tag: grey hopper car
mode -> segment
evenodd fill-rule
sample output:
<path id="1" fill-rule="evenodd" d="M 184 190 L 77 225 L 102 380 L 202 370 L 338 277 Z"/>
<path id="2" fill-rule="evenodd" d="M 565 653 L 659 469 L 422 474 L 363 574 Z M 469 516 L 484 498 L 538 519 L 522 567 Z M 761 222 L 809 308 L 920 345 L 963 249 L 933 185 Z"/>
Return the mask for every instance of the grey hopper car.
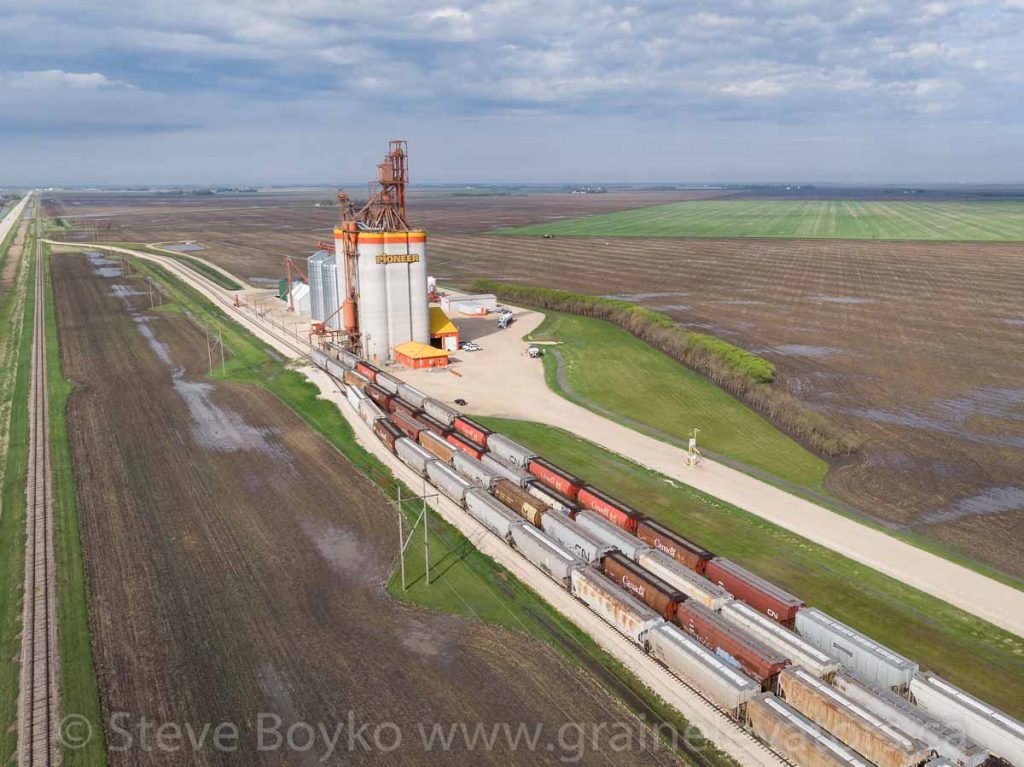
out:
<path id="1" fill-rule="evenodd" d="M 434 456 L 418 444 L 407 437 L 402 437 L 396 441 L 396 453 L 401 460 L 423 478 L 427 476 L 427 464 L 432 461 L 436 460 Z"/>
<path id="2" fill-rule="evenodd" d="M 456 410 L 445 404 L 433 398 L 426 398 L 422 404 L 422 408 L 425 412 L 450 427 L 459 414 Z"/>
<path id="3" fill-rule="evenodd" d="M 467 453 L 460 451 L 455 451 L 452 457 L 452 465 L 456 472 L 472 484 L 488 490 L 492 488 L 494 483 L 499 477 L 479 461 Z"/>
<path id="4" fill-rule="evenodd" d="M 517 485 L 521 488 L 524 488 L 535 478 L 526 471 L 517 468 L 489 454 L 485 454 L 480 460 L 483 465 L 491 472 Z"/>
<path id="5" fill-rule="evenodd" d="M 375 382 L 376 384 L 390 394 L 397 395 L 399 391 L 400 381 L 387 373 L 380 372 L 376 375 Z"/>
<path id="6" fill-rule="evenodd" d="M 399 382 L 397 395 L 416 409 L 422 409 L 427 398 L 426 394 L 404 382 Z"/>
<path id="7" fill-rule="evenodd" d="M 933 715 L 916 706 L 901 696 L 882 686 L 864 682 L 847 673 L 841 672 L 834 677 L 833 685 L 848 697 L 908 734 L 926 743 L 941 756 L 946 757 L 954 764 L 964 767 L 980 767 L 989 757 L 988 749 L 970 738 L 960 729 L 947 725 Z"/>
<path id="8" fill-rule="evenodd" d="M 365 398 L 359 402 L 359 412 L 362 419 L 367 425 L 372 427 L 375 420 L 386 418 L 386 414 L 369 398 Z"/>
<path id="9" fill-rule="evenodd" d="M 635 562 L 641 553 L 650 550 L 648 546 L 638 538 L 593 512 L 588 510 L 581 510 L 576 516 L 575 520 L 578 524 L 596 537 L 617 550 Z"/>
<path id="10" fill-rule="evenodd" d="M 669 555 L 661 551 L 652 548 L 641 552 L 637 558 L 638 564 L 697 602 L 713 610 L 718 610 L 733 599 L 732 595 L 724 588 L 686 567 Z"/>
<path id="11" fill-rule="evenodd" d="M 351 352 L 344 350 L 340 350 L 338 356 L 339 361 L 343 367 L 350 370 L 355 368 L 359 361 L 359 357 Z"/>
<path id="12" fill-rule="evenodd" d="M 705 647 L 684 633 L 679 627 L 666 623 L 651 629 L 647 636 L 648 652 L 678 677 L 722 708 L 735 712 L 761 690 L 759 684 L 724 661 Z"/>
<path id="13" fill-rule="evenodd" d="M 430 482 L 436 486 L 438 490 L 459 505 L 464 507 L 466 491 L 473 486 L 457 474 L 452 468 L 437 460 L 432 460 L 427 465 L 427 474 Z"/>
<path id="14" fill-rule="evenodd" d="M 482 489 L 476 488 L 471 488 L 466 491 L 465 499 L 467 512 L 478 521 L 505 541 L 510 542 L 513 528 L 525 524 L 520 516 L 513 512 Z"/>
<path id="15" fill-rule="evenodd" d="M 846 669 L 853 672 L 866 681 L 879 683 L 888 688 L 906 689 L 918 668 L 918 664 L 896 653 L 863 634 L 842 623 L 816 608 L 808 607 L 797 612 L 795 624 L 797 632 L 815 646 L 837 661 Z"/>
<path id="16" fill-rule="evenodd" d="M 828 678 L 840 669 L 840 664 L 793 631 L 785 627 L 741 601 L 735 600 L 723 606 L 719 611 L 723 619 L 745 630 L 768 646 L 791 659 L 792 663 L 806 670 L 820 678 Z"/>
<path id="17" fill-rule="evenodd" d="M 576 523 L 564 512 L 553 510 L 541 517 L 541 527 L 544 533 L 578 557 L 583 560 L 590 563 L 598 562 L 606 554 L 614 550 L 611 546 L 601 540 Z"/>
<path id="18" fill-rule="evenodd" d="M 919 706 L 946 723 L 959 729 L 972 739 L 986 747 L 990 752 L 1014 765 L 1024 765 L 1024 724 L 1003 712 L 988 705 L 931 672 L 916 674 L 910 685 L 910 691 Z M 1014 684 L 1013 680 L 1006 680 L 1008 684 Z"/>
<path id="19" fill-rule="evenodd" d="M 327 357 L 325 368 L 329 375 L 340 380 L 344 380 L 345 373 L 349 371 L 333 359 L 329 357 Z"/>
<path id="20" fill-rule="evenodd" d="M 570 588 L 571 572 L 586 566 L 584 562 L 532 526 L 524 524 L 512 529 L 511 536 L 515 548 L 528 560 L 566 588 Z"/>
<path id="21" fill-rule="evenodd" d="M 361 389 L 347 384 L 344 385 L 346 397 L 349 403 L 354 410 L 358 413 L 361 402 L 367 398 Z"/>
<path id="22" fill-rule="evenodd" d="M 328 355 L 324 351 L 315 350 L 310 353 L 310 358 L 315 366 L 325 369 L 327 368 Z"/>
<path id="23" fill-rule="evenodd" d="M 664 619 L 648 606 L 638 601 L 603 574 L 589 567 L 574 569 L 571 574 L 572 593 L 617 630 L 639 646 L 644 647 L 649 633 L 653 628 L 665 624 Z"/>
<path id="24" fill-rule="evenodd" d="M 511 465 L 525 470 L 528 466 L 531 459 L 536 457 L 536 453 L 500 434 L 490 434 L 487 439 L 487 447 L 490 452 L 506 461 Z"/>

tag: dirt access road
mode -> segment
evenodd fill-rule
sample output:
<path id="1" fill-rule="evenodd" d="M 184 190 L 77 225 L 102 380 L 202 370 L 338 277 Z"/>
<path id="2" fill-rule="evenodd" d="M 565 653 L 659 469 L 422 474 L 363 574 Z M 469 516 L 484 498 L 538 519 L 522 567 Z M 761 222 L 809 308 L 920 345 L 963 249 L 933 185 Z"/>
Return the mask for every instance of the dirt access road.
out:
<path id="1" fill-rule="evenodd" d="M 65 253 L 52 259 L 63 368 L 76 387 L 69 406 L 69 425 L 91 601 L 94 646 L 112 764 L 316 764 L 331 751 L 319 736 L 311 751 L 258 750 L 258 715 L 281 717 L 283 725 L 348 723 L 395 726 L 402 737 L 397 751 L 349 749 L 345 738 L 326 764 L 542 764 L 566 751 L 544 739 L 538 752 L 480 751 L 424 752 L 418 737 L 419 724 L 466 722 L 540 724 L 548 737 L 566 722 L 637 722 L 588 679 L 572 670 L 550 649 L 514 632 L 403 606 L 383 591 L 396 557 L 394 514 L 377 489 L 273 396 L 258 389 L 203 380 L 207 354 L 203 335 L 180 314 L 148 311 L 142 283 L 122 275 L 118 262 Z M 206 723 L 233 722 L 241 733 L 237 753 L 186 749 L 172 754 L 141 750 L 144 720 L 200 728 Z M 616 753 L 606 748 L 603 758 L 610 764 L 675 763 L 665 752 Z"/>

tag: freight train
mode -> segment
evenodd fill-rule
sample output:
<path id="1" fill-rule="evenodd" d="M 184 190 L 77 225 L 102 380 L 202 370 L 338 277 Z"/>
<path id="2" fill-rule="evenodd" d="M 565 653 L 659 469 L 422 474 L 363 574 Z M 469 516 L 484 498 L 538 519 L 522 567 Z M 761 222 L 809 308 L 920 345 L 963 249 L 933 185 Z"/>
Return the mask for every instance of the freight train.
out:
<path id="1" fill-rule="evenodd" d="M 855 764 L 867 748 L 877 764 L 910 767 L 941 756 L 962 767 L 976 767 L 986 748 L 1009 758 L 1024 740 L 1006 740 L 1006 724 L 982 746 L 966 738 L 952 739 L 938 727 L 913 727 L 915 738 L 878 724 L 868 706 L 848 701 L 832 684 L 863 685 L 878 711 L 902 700 L 907 721 L 930 721 L 927 713 L 910 703 L 910 692 L 919 679 L 942 680 L 922 673 L 917 665 L 737 564 L 714 553 L 519 444 L 491 430 L 350 353 L 341 350 L 337 359 L 320 351 L 311 360 L 343 384 L 350 405 L 387 448 L 414 471 L 706 699 L 748 727 L 774 747 L 781 745 L 766 730 L 768 720 L 785 723 L 791 760 L 798 755 L 817 764 Z M 848 737 L 837 740 L 826 734 L 831 725 Z M 989 712 L 999 722 L 1020 725 L 999 712 Z M 987 734 L 991 728 L 976 724 L 971 731 Z M 964 718 L 979 714 L 961 705 Z M 849 743 L 849 732 L 859 732 L 857 743 Z M 962 732 L 970 722 L 956 722 Z"/>

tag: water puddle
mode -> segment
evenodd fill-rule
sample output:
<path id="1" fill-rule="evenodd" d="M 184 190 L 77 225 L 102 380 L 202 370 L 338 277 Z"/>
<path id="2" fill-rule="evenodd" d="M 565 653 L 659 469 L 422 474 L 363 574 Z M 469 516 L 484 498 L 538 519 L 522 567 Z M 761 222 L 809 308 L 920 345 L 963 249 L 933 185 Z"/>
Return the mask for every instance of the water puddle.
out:
<path id="1" fill-rule="evenodd" d="M 843 296 L 815 295 L 806 296 L 809 300 L 821 303 L 846 304 L 867 304 L 874 303 L 876 299 L 859 297 Z"/>
<path id="2" fill-rule="evenodd" d="M 768 348 L 763 351 L 765 351 L 787 356 L 810 357 L 819 358 L 828 357 L 840 351 L 838 349 L 830 347 L 799 344 L 785 344 Z"/>
<path id="3" fill-rule="evenodd" d="M 1012 486 L 999 486 L 990 488 L 984 492 L 960 500 L 947 509 L 924 515 L 914 522 L 914 526 L 943 523 L 976 516 L 989 516 L 1024 509 L 1024 487 Z"/>
<path id="4" fill-rule="evenodd" d="M 969 417 L 980 415 L 990 416 L 1001 420 L 1024 421 L 1024 389 L 1008 388 L 985 388 L 972 391 L 962 397 L 939 402 L 937 410 L 958 426 L 964 424 Z"/>
<path id="5" fill-rule="evenodd" d="M 333 570 L 352 582 L 369 583 L 377 578 L 375 558 L 370 554 L 363 541 L 349 531 L 339 527 L 332 523 L 313 520 L 303 520 L 300 524 L 303 533 Z"/>
<path id="6" fill-rule="evenodd" d="M 137 325 L 140 332 L 146 340 L 150 347 L 162 362 L 169 366 L 172 366 L 172 360 L 168 346 L 157 339 L 148 323 L 151 318 L 136 313 L 133 318 Z"/>
<path id="7" fill-rule="evenodd" d="M 1007 325 L 1024 327 L 1024 319 L 1009 318 L 1011 319 L 1003 319 L 1002 322 Z"/>
<path id="8" fill-rule="evenodd" d="M 202 251 L 206 248 L 201 245 L 193 243 L 177 243 L 179 244 L 161 245 L 162 249 L 183 253 Z"/>
<path id="9" fill-rule="evenodd" d="M 616 300 L 632 302 L 640 302 L 663 298 L 680 298 L 689 296 L 691 293 L 684 291 L 673 291 L 669 292 L 659 292 L 623 294 L 610 294 L 603 297 Z"/>
<path id="10" fill-rule="evenodd" d="M 714 300 L 709 302 L 718 305 L 745 306 L 766 305 L 766 302 L 762 300 L 746 299 L 723 299 L 719 300 Z"/>
<path id="11" fill-rule="evenodd" d="M 144 291 L 137 290 L 131 286 L 122 284 L 115 283 L 110 286 L 110 294 L 116 297 L 124 299 L 127 301 L 130 297 L 146 295 Z"/>
<path id="12" fill-rule="evenodd" d="M 456 647 L 445 636 L 416 620 L 412 620 L 406 625 L 402 627 L 399 639 L 404 647 L 422 657 L 436 661 L 448 662 L 454 658 Z"/>
<path id="13" fill-rule="evenodd" d="M 1005 448 L 1024 449 L 1024 435 L 995 435 L 975 433 L 966 429 L 963 425 L 909 410 L 891 411 L 869 408 L 864 409 L 854 408 L 829 408 L 830 412 L 846 415 L 875 422 L 933 431 L 954 436 L 971 442 Z"/>
<path id="14" fill-rule="evenodd" d="M 189 408 L 193 420 L 192 437 L 200 447 L 217 452 L 255 451 L 270 455 L 290 463 L 291 456 L 273 441 L 279 429 L 255 427 L 249 424 L 237 413 L 214 404 L 211 399 L 213 385 L 205 382 L 185 380 L 183 369 L 176 369 L 172 377 L 174 387 Z"/>
<path id="15" fill-rule="evenodd" d="M 86 251 L 85 254 L 97 275 L 106 278 L 120 277 L 124 275 L 119 261 L 106 258 L 97 252 Z"/>
<path id="16" fill-rule="evenodd" d="M 657 305 L 653 307 L 660 311 L 688 311 L 692 310 L 692 306 L 685 304 L 666 304 L 662 305 Z"/>

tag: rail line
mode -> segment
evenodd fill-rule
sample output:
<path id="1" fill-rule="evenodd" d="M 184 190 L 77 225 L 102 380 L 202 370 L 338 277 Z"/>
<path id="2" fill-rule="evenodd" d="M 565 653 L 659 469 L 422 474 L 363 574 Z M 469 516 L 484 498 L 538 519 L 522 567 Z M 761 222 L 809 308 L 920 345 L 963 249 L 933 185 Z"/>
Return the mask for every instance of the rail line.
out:
<path id="1" fill-rule="evenodd" d="M 51 488 L 48 404 L 46 365 L 45 284 L 38 210 L 35 214 L 35 300 L 29 401 L 30 435 L 27 493 L 25 571 L 23 607 L 21 671 L 19 707 L 19 767 L 49 767 L 60 764 L 61 758 L 57 731 L 59 724 L 59 653 L 57 633 L 57 595 L 53 530 L 53 506 Z"/>

